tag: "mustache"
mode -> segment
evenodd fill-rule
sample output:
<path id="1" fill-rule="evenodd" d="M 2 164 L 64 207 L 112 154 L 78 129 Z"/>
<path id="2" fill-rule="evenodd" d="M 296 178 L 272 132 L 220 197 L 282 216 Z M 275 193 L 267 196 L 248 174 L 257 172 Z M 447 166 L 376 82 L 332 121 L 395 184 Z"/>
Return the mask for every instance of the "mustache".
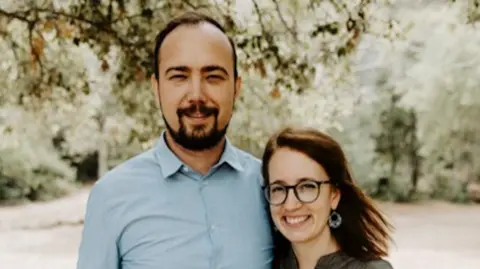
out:
<path id="1" fill-rule="evenodd" d="M 178 108 L 177 110 L 177 114 L 179 117 L 184 116 L 191 116 L 196 113 L 200 113 L 206 116 L 214 115 L 218 115 L 219 110 L 217 108 L 213 107 L 209 107 L 204 104 L 200 103 L 196 103 L 198 104 L 193 104 L 188 107 L 184 108 Z"/>

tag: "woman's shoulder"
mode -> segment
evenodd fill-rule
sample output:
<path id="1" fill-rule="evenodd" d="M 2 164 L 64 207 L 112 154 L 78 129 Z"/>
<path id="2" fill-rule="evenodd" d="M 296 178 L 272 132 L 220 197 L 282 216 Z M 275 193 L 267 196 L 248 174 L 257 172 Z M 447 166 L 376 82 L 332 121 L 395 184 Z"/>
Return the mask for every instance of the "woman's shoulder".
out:
<path id="1" fill-rule="evenodd" d="M 366 263 L 366 269 L 393 269 L 391 263 L 386 260 L 382 259 L 380 259 L 376 260 L 370 261 Z"/>
<path id="2" fill-rule="evenodd" d="M 368 261 L 357 259 L 348 255 L 344 254 L 343 256 L 342 254 L 342 259 L 338 259 L 336 263 L 332 264 L 335 268 L 350 269 L 393 269 L 392 265 L 386 260 L 380 258 L 372 260 L 368 260 Z M 326 267 L 318 267 L 321 268 L 328 268 Z"/>
<path id="3" fill-rule="evenodd" d="M 324 268 L 359 269 L 394 269 L 389 262 L 385 260 L 380 258 L 373 260 L 367 261 L 355 258 L 341 251 L 333 253 L 320 258 L 317 264 L 316 269 Z"/>

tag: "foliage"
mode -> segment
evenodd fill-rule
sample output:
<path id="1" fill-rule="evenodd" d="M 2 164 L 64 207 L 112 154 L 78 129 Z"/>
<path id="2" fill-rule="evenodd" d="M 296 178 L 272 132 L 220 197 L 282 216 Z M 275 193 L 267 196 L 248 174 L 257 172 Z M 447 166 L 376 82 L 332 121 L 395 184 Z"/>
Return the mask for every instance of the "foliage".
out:
<path id="1" fill-rule="evenodd" d="M 61 160 L 50 141 L 48 135 L 43 135 L 47 131 L 45 127 L 30 114 L 17 107 L 4 107 L 0 109 L 0 133 L 2 133 L 2 138 L 0 141 L 0 201 L 5 200 L 14 200 L 26 198 L 34 200 L 48 199 L 65 193 L 66 189 L 66 182 L 73 180 L 73 170 Z M 37 133 L 37 136 L 31 136 L 32 133 Z M 23 124 L 27 122 L 30 124 Z"/>
<path id="2" fill-rule="evenodd" d="M 475 27 L 477 10 L 473 2 L 440 1 L 430 5 L 422 1 L 314 0 L 284 1 L 275 0 L 227 1 L 202 0 L 162 1 L 134 0 L 75 0 L 11 1 L 0 3 L 0 67 L 0 100 L 2 116 L 0 120 L 0 158 L 5 165 L 2 174 L 15 181 L 0 181 L 0 200 L 27 197 L 30 190 L 57 178 L 71 179 L 75 169 L 68 166 L 95 152 L 99 154 L 99 173 L 154 144 L 164 126 L 160 114 L 155 104 L 149 82 L 152 69 L 154 39 L 157 32 L 170 18 L 186 10 L 198 10 L 206 12 L 221 20 L 237 43 L 240 69 L 244 84 L 241 99 L 237 102 L 229 133 L 234 143 L 258 156 L 269 134 L 286 124 L 308 125 L 329 131 L 342 142 L 360 184 L 372 195 L 378 190 L 379 178 L 390 177 L 392 199 L 410 199 L 415 189 L 432 197 L 460 197 L 470 173 L 480 173 L 479 125 L 480 101 L 478 82 L 480 54 L 480 33 Z M 458 195 L 441 191 L 448 185 L 458 189 Z M 461 180 L 442 181 L 446 174 L 453 175 Z M 47 176 L 37 176 L 34 171 L 49 171 Z"/>
<path id="3" fill-rule="evenodd" d="M 402 18 L 403 38 L 395 42 L 391 47 L 388 60 L 380 64 L 380 69 L 388 73 L 386 85 L 394 90 L 394 94 L 402 97 L 398 103 L 407 110 L 414 110 L 418 123 L 417 138 L 420 142 L 419 154 L 422 158 L 422 167 L 423 183 L 435 198 L 442 197 L 454 200 L 464 195 L 465 185 L 479 173 L 479 162 L 480 152 L 478 146 L 480 142 L 478 119 L 480 115 L 479 107 L 479 85 L 476 79 L 480 71 L 479 66 L 480 57 L 478 53 L 480 32 L 468 20 L 467 11 L 464 5 L 459 3 L 451 5 L 436 4 L 412 13 L 410 9 L 399 10 L 396 16 Z M 398 137 L 410 137 L 406 134 L 397 133 Z M 402 148 L 401 143 L 396 143 L 398 151 Z M 450 175 L 446 180 L 445 174 Z M 397 118 L 401 114 L 395 113 Z"/>

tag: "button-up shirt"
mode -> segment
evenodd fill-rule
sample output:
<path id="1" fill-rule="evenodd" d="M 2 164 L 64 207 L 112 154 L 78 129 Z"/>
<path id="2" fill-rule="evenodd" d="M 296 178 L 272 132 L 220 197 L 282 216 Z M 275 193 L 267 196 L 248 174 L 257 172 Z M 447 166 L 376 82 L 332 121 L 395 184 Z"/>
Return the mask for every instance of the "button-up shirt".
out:
<path id="1" fill-rule="evenodd" d="M 235 147 L 227 140 L 224 151 L 218 163 L 205 175 L 199 174 L 180 161 L 167 145 L 164 132 L 155 147 L 130 159 L 111 170 L 94 184 L 91 190 L 88 200 L 77 265 L 77 269 L 243 269 L 271 269 L 273 243 L 266 204 L 261 191 L 261 178 L 260 161 L 251 155 Z"/>

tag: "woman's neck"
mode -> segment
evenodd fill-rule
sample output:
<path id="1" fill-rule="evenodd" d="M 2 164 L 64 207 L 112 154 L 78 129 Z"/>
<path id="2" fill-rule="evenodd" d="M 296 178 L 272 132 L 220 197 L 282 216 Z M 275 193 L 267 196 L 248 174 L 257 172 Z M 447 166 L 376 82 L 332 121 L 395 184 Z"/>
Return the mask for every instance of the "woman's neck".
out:
<path id="1" fill-rule="evenodd" d="M 327 228 L 317 239 L 310 241 L 299 243 L 293 243 L 292 246 L 298 263 L 299 269 L 314 269 L 319 259 L 323 256 L 330 254 L 339 250 L 340 248 L 338 244 Z"/>

